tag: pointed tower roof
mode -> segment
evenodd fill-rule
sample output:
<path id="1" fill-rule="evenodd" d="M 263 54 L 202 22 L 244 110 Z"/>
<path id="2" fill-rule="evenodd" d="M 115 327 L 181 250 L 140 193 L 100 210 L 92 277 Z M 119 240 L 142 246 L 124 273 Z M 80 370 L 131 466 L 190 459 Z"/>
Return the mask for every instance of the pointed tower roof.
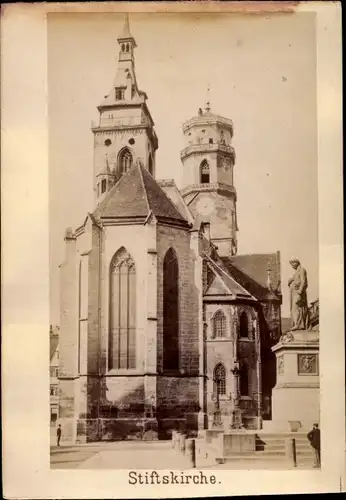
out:
<path id="1" fill-rule="evenodd" d="M 132 34 L 131 33 L 130 28 L 129 17 L 128 13 L 126 13 L 125 18 L 124 25 L 122 33 L 118 38 L 119 43 L 120 42 L 125 41 L 132 40 L 135 47 L 136 47 L 136 43 L 134 38 Z"/>
<path id="2" fill-rule="evenodd" d="M 103 220 L 130 221 L 144 223 L 151 213 L 153 214 L 159 222 L 171 223 L 186 227 L 190 227 L 189 223 L 180 213 L 173 203 L 146 169 L 139 163 L 130 169 L 130 171 L 123 175 L 117 183 L 109 192 L 105 198 L 95 210 L 94 215 Z"/>

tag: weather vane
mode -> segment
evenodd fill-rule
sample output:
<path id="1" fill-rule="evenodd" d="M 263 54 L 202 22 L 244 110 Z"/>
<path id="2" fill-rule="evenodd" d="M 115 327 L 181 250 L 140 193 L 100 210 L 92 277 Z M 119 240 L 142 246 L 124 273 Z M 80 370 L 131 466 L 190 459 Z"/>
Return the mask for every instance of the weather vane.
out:
<path id="1" fill-rule="evenodd" d="M 210 112 L 211 109 L 210 104 L 210 85 L 208 85 L 207 90 L 206 102 L 206 106 L 205 108 L 206 112 Z"/>

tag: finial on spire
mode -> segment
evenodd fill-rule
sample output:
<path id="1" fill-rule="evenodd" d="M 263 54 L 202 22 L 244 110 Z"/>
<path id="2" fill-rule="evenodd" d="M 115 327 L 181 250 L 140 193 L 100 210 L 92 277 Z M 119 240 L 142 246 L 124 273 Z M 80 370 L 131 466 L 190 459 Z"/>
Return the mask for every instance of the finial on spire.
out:
<path id="1" fill-rule="evenodd" d="M 117 37 L 119 42 L 132 40 L 134 47 L 136 47 L 136 44 L 133 36 L 131 33 L 130 29 L 129 14 L 127 13 L 126 12 L 125 17 L 124 24 L 121 36 Z"/>
<path id="2" fill-rule="evenodd" d="M 267 272 L 267 286 L 268 290 L 272 291 L 272 287 L 271 272 L 271 267 L 269 262 L 268 261 Z"/>
<path id="3" fill-rule="evenodd" d="M 131 33 L 130 32 L 129 20 L 129 16 L 127 12 L 125 15 L 124 28 L 123 26 L 122 38 L 128 38 L 132 37 Z"/>
<path id="4" fill-rule="evenodd" d="M 207 113 L 210 112 L 211 109 L 210 104 L 210 85 L 208 85 L 207 89 L 206 104 L 205 109 Z"/>

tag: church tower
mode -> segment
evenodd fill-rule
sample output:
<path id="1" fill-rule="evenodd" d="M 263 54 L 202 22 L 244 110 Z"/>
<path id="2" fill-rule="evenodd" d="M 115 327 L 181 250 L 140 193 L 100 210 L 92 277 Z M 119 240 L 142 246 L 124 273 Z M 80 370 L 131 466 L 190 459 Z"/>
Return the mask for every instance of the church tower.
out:
<path id="1" fill-rule="evenodd" d="M 211 113 L 210 104 L 208 101 L 204 112 L 200 107 L 197 115 L 183 124 L 183 130 L 185 141 L 185 147 L 181 152 L 181 158 L 183 165 L 183 185 L 182 194 L 184 199 L 195 219 L 196 225 L 205 222 L 210 223 L 210 233 L 212 241 L 218 248 L 219 255 L 226 257 L 237 254 L 237 231 L 236 192 L 233 175 L 235 160 L 235 152 L 231 144 L 233 133 L 233 124 L 230 119 Z"/>
<path id="2" fill-rule="evenodd" d="M 130 170 L 131 166 L 138 161 L 155 177 L 155 153 L 158 147 L 158 140 L 154 128 L 154 123 L 146 104 L 147 96 L 145 92 L 139 90 L 136 78 L 134 53 L 136 42 L 130 31 L 128 15 L 126 16 L 123 32 L 118 39 L 119 47 L 118 67 L 111 91 L 105 97 L 102 103 L 98 106 L 99 116 L 99 124 L 92 124 L 92 129 L 94 136 L 94 191 L 96 204 L 103 200 L 107 193 L 123 174 Z"/>

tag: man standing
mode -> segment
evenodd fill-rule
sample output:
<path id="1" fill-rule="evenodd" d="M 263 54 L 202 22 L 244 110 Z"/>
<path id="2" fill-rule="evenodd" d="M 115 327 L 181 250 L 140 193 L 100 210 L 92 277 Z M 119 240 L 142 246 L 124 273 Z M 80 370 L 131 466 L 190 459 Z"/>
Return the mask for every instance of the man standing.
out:
<path id="1" fill-rule="evenodd" d="M 317 423 L 315 423 L 312 430 L 308 433 L 307 437 L 310 442 L 310 443 L 314 450 L 315 458 L 314 468 L 320 468 L 320 430 Z"/>
<path id="2" fill-rule="evenodd" d="M 62 432 L 61 430 L 61 426 L 59 423 L 57 430 L 57 446 L 60 446 L 61 432 Z"/>

